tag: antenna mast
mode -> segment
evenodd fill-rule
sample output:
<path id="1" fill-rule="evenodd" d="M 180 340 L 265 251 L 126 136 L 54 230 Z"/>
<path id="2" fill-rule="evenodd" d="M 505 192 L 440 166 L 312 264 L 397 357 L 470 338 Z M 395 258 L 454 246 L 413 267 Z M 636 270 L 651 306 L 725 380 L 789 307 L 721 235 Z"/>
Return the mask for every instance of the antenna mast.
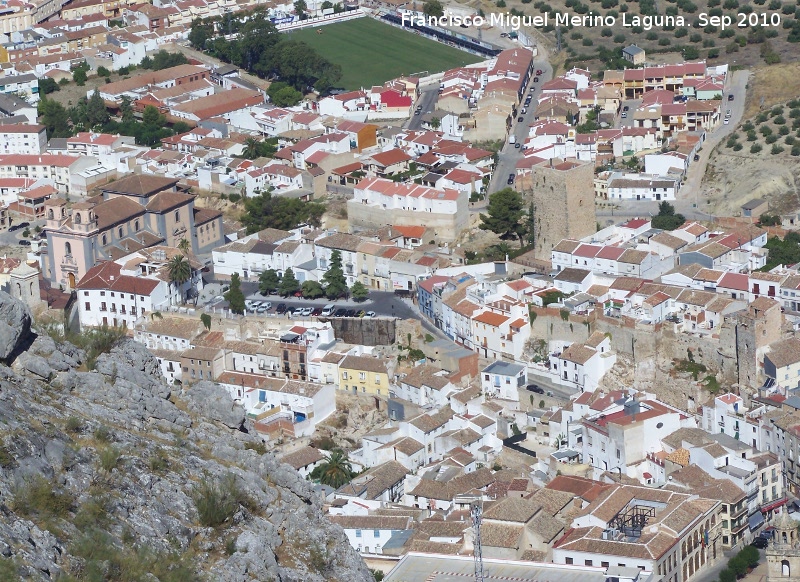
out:
<path id="1" fill-rule="evenodd" d="M 481 534 L 480 530 L 482 517 L 482 503 L 479 499 L 471 505 L 471 514 L 474 533 L 474 560 L 475 582 L 485 582 L 485 576 L 482 557 L 482 549 Z"/>

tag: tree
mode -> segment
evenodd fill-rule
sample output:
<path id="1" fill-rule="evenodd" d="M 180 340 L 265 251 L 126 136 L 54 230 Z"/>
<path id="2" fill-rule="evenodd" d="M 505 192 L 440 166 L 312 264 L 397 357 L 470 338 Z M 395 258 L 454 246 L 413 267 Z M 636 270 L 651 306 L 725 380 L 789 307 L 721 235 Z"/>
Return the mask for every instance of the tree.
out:
<path id="1" fill-rule="evenodd" d="M 316 299 L 321 297 L 325 294 L 321 284 L 316 281 L 304 281 L 301 287 L 302 297 L 310 299 Z"/>
<path id="2" fill-rule="evenodd" d="M 753 546 L 749 545 L 744 547 L 739 553 L 738 555 L 742 557 L 745 562 L 751 567 L 755 567 L 758 563 L 760 558 L 760 555 L 757 549 Z"/>
<path id="3" fill-rule="evenodd" d="M 267 228 L 274 228 L 284 230 L 289 230 L 297 227 L 302 224 L 309 224 L 316 227 L 320 226 L 322 214 L 325 210 L 325 206 L 317 202 L 307 202 L 295 198 L 275 197 L 269 192 L 264 192 L 259 196 L 249 197 L 245 202 L 245 213 L 242 220 L 250 234 L 254 233 Z"/>
<path id="4" fill-rule="evenodd" d="M 87 80 L 87 74 L 85 69 L 82 68 L 78 68 L 73 71 L 73 81 L 79 86 L 84 86 Z"/>
<path id="5" fill-rule="evenodd" d="M 483 230 L 488 230 L 500 235 L 504 238 L 518 237 L 522 245 L 522 235 L 525 228 L 519 223 L 524 214 L 522 196 L 512 188 L 505 188 L 490 196 L 486 214 L 480 214 L 482 223 L 479 227 Z"/>
<path id="6" fill-rule="evenodd" d="M 365 300 L 369 296 L 369 291 L 366 286 L 359 281 L 355 281 L 351 288 L 351 295 L 354 300 L 358 302 Z"/>
<path id="7" fill-rule="evenodd" d="M 275 105 L 279 107 L 284 107 L 297 105 L 303 97 L 302 93 L 287 83 L 278 81 L 271 84 L 267 91 L 270 101 Z"/>
<path id="8" fill-rule="evenodd" d="M 325 288 L 325 294 L 328 299 L 336 299 L 345 295 L 348 289 L 345 275 L 342 266 L 342 258 L 340 250 L 335 250 L 331 253 L 330 264 L 328 269 L 323 276 L 322 281 Z"/>
<path id="9" fill-rule="evenodd" d="M 724 568 L 719 574 L 719 582 L 736 582 L 737 578 L 736 573 L 728 568 Z"/>
<path id="10" fill-rule="evenodd" d="M 739 554 L 730 559 L 728 563 L 727 568 L 734 572 L 737 578 L 744 576 L 747 572 L 749 565 L 747 561 Z"/>
<path id="11" fill-rule="evenodd" d="M 188 239 L 182 238 L 178 243 L 177 247 L 183 255 L 187 255 L 191 249 L 191 245 Z"/>
<path id="12" fill-rule="evenodd" d="M 40 94 L 45 95 L 61 90 L 59 84 L 53 79 L 48 77 L 44 77 L 39 80 L 38 85 Z"/>
<path id="13" fill-rule="evenodd" d="M 191 267 L 185 256 L 181 255 L 177 255 L 168 262 L 168 270 L 170 281 L 180 286 L 191 279 Z"/>
<path id="14" fill-rule="evenodd" d="M 121 97 L 120 110 L 120 115 L 123 123 L 131 122 L 135 120 L 134 114 L 130 97 L 124 95 Z"/>
<path id="15" fill-rule="evenodd" d="M 142 121 L 145 126 L 153 128 L 158 128 L 163 127 L 167 119 L 161 114 L 155 106 L 148 105 L 143 109 Z"/>
<path id="16" fill-rule="evenodd" d="M 303 0 L 296 0 L 294 3 L 295 12 L 299 19 L 303 20 L 307 19 L 307 3 Z"/>
<path id="17" fill-rule="evenodd" d="M 106 124 L 110 118 L 104 102 L 98 91 L 96 89 L 92 94 L 87 103 L 86 109 L 87 125 L 92 128 L 98 127 Z"/>
<path id="18" fill-rule="evenodd" d="M 348 483 L 355 474 L 346 453 L 339 449 L 334 449 L 330 454 L 329 458 L 316 467 L 309 476 L 313 479 L 318 480 L 320 483 L 337 489 Z"/>
<path id="19" fill-rule="evenodd" d="M 267 295 L 276 290 L 280 284 L 280 279 L 277 273 L 274 269 L 269 269 L 262 272 L 259 277 L 259 290 L 263 295 Z"/>
<path id="20" fill-rule="evenodd" d="M 284 273 L 278 289 L 279 293 L 283 296 L 289 296 L 300 290 L 301 285 L 295 276 L 292 269 L 288 268 Z"/>
<path id="21" fill-rule="evenodd" d="M 103 66 L 99 66 L 97 69 L 97 75 L 103 77 L 110 77 L 111 75 L 111 71 L 107 69 L 107 68 Z"/>
<path id="22" fill-rule="evenodd" d="M 525 235 L 528 245 L 530 246 L 534 245 L 535 241 L 535 207 L 532 200 L 529 205 L 528 211 L 525 217 Z"/>
<path id="23" fill-rule="evenodd" d="M 662 201 L 659 206 L 659 214 L 652 218 L 652 227 L 664 230 L 674 230 L 680 226 L 685 222 L 685 216 L 676 213 L 673 205 L 666 201 Z"/>
<path id="24" fill-rule="evenodd" d="M 423 9 L 423 13 L 427 16 L 436 17 L 440 17 L 444 15 L 444 8 L 442 2 L 439 0 L 428 0 L 424 5 Z"/>
<path id="25" fill-rule="evenodd" d="M 42 97 L 38 105 L 38 112 L 42 123 L 46 128 L 48 138 L 60 138 L 71 137 L 73 133 L 69 125 L 69 117 L 65 108 L 57 101 Z"/>
<path id="26" fill-rule="evenodd" d="M 433 117 L 430 121 L 430 125 L 433 130 L 437 130 L 440 128 L 441 124 L 441 119 L 438 117 Z"/>
<path id="27" fill-rule="evenodd" d="M 195 49 L 202 50 L 206 47 L 206 42 L 214 36 L 214 27 L 213 22 L 197 18 L 192 22 L 191 29 L 188 38 L 189 42 Z"/>
<path id="28" fill-rule="evenodd" d="M 236 314 L 244 314 L 245 306 L 245 300 L 243 292 L 241 290 L 241 283 L 239 273 L 237 272 L 232 275 L 229 289 L 223 296 L 228 303 L 231 311 Z"/>
<path id="29" fill-rule="evenodd" d="M 212 320 L 210 315 L 206 313 L 202 313 L 200 317 L 202 323 L 206 329 L 210 331 L 211 327 Z"/>

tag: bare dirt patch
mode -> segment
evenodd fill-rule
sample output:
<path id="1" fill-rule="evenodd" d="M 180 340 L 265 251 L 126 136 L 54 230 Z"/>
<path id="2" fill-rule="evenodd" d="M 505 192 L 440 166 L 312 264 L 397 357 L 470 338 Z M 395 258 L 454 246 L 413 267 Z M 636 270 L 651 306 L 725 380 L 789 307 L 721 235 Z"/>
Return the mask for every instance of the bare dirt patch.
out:
<path id="1" fill-rule="evenodd" d="M 747 88 L 747 99 L 744 118 L 752 117 L 762 109 L 796 98 L 800 95 L 800 63 L 795 62 L 755 68 Z"/>

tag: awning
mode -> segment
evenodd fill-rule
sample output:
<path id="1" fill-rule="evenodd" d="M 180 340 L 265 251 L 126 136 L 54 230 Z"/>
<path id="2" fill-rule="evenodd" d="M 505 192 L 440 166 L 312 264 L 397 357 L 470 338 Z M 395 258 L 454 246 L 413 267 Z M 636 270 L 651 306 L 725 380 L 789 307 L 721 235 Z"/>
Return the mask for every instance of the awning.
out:
<path id="1" fill-rule="evenodd" d="M 768 505 L 761 507 L 761 511 L 765 513 L 772 510 L 782 506 L 788 502 L 788 498 L 784 498 L 777 501 L 773 502 Z"/>
<path id="2" fill-rule="evenodd" d="M 644 478 L 647 479 L 651 479 L 653 478 L 651 474 L 648 472 L 644 472 L 643 475 Z"/>
<path id="3" fill-rule="evenodd" d="M 764 524 L 764 518 L 763 513 L 757 512 L 749 517 L 749 527 L 751 531 L 757 530 L 760 526 Z"/>

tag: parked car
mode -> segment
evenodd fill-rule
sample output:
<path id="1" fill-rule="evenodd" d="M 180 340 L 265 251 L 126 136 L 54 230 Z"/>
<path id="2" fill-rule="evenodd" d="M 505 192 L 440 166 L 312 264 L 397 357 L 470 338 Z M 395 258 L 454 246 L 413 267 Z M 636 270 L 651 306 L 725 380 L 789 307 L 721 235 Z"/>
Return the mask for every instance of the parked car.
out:
<path id="1" fill-rule="evenodd" d="M 285 303 L 281 303 L 277 306 L 276 311 L 276 313 L 280 315 L 281 315 L 287 312 L 287 307 Z"/>
<path id="2" fill-rule="evenodd" d="M 23 239 L 18 241 L 18 244 L 22 246 L 31 246 L 31 242 L 28 240 Z"/>
<path id="3" fill-rule="evenodd" d="M 322 310 L 320 314 L 327 317 L 328 316 L 332 316 L 336 309 L 335 305 L 331 304 L 327 304 Z"/>
<path id="4" fill-rule="evenodd" d="M 734 100 L 734 96 L 733 94 L 729 94 L 728 97 L 728 101 L 732 101 Z"/>
<path id="5" fill-rule="evenodd" d="M 314 310 L 312 307 L 305 307 L 307 308 L 302 308 L 300 311 L 300 315 L 304 317 L 306 317 L 311 316 Z"/>
<path id="6" fill-rule="evenodd" d="M 258 313 L 266 313 L 267 310 L 268 312 L 268 307 L 264 304 L 262 304 L 257 307 L 256 306 L 255 312 Z"/>
<path id="7" fill-rule="evenodd" d="M 535 76 L 533 80 L 535 84 L 539 82 L 539 78 L 537 75 L 536 78 Z"/>
<path id="8" fill-rule="evenodd" d="M 337 308 L 333 314 L 334 317 L 344 317 L 346 314 L 347 310 L 343 308 Z"/>
<path id="9" fill-rule="evenodd" d="M 543 70 L 539 69 L 536 72 L 536 74 L 537 76 L 542 74 L 543 72 Z M 537 80 L 536 78 L 535 80 Z"/>
<path id="10" fill-rule="evenodd" d="M 268 301 L 266 301 L 262 303 L 262 306 L 266 312 L 272 308 L 272 303 Z"/>
<path id="11" fill-rule="evenodd" d="M 693 159 L 695 160 L 693 161 L 698 161 L 700 160 L 700 156 L 699 154 L 695 154 Z"/>
<path id="12" fill-rule="evenodd" d="M 524 117 L 520 116 L 518 118 L 518 122 L 522 122 L 524 121 Z"/>
<path id="13" fill-rule="evenodd" d="M 625 107 L 624 105 L 622 111 L 627 112 L 629 110 L 629 106 L 626 105 Z"/>
<path id="14" fill-rule="evenodd" d="M 515 174 L 511 173 L 508 178 L 508 184 L 513 184 L 515 178 Z"/>
<path id="15" fill-rule="evenodd" d="M 518 141 L 515 145 L 516 150 L 517 149 L 521 148 L 522 144 L 519 142 Z"/>
<path id="16" fill-rule="evenodd" d="M 768 539 L 761 537 L 757 537 L 752 541 L 751 545 L 758 549 L 766 549 L 769 543 Z"/>
<path id="17" fill-rule="evenodd" d="M 521 111 L 522 115 L 525 115 L 527 112 L 527 110 L 524 106 Z"/>
<path id="18" fill-rule="evenodd" d="M 534 392 L 540 394 L 544 394 L 544 390 L 542 388 L 535 384 L 530 384 L 525 388 L 529 391 Z"/>
<path id="19" fill-rule="evenodd" d="M 311 315 L 314 316 L 320 316 L 322 313 L 323 309 L 319 307 L 315 308 L 313 308 Z"/>
<path id="20" fill-rule="evenodd" d="M 355 317 L 356 315 L 356 310 L 354 309 L 348 309 L 347 312 L 346 317 Z"/>
<path id="21" fill-rule="evenodd" d="M 626 112 L 622 112 L 621 114 L 621 118 L 623 119 L 627 118 L 627 114 Z"/>
<path id="22" fill-rule="evenodd" d="M 730 119 L 729 118 L 725 118 L 727 119 L 724 119 L 724 125 L 728 125 L 730 123 Z"/>
<path id="23" fill-rule="evenodd" d="M 359 310 L 356 314 L 357 317 L 364 317 L 366 314 L 367 313 L 363 310 Z"/>
<path id="24" fill-rule="evenodd" d="M 22 222 L 17 225 L 17 226 L 19 229 L 23 229 L 29 227 L 31 223 L 27 222 Z"/>
<path id="25" fill-rule="evenodd" d="M 365 317 L 367 317 L 372 318 L 376 316 L 376 312 L 371 310 L 366 312 Z"/>

